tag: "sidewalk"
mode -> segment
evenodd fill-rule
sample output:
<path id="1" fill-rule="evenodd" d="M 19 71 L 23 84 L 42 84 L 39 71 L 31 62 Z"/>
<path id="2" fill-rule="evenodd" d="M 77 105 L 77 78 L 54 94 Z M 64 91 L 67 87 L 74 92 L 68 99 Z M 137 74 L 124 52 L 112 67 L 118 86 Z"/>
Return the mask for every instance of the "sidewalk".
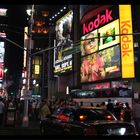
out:
<path id="1" fill-rule="evenodd" d="M 6 125 L 0 126 L 0 129 L 39 129 L 40 127 L 39 121 L 29 121 L 29 125 L 26 127 L 22 126 L 22 123 L 20 124 Z"/>
<path id="2" fill-rule="evenodd" d="M 21 123 L 21 125 L 15 125 L 11 126 L 13 125 L 9 126 L 8 125 L 6 126 L 0 126 L 0 135 L 13 135 L 11 136 L 15 135 L 13 136 L 17 135 L 21 135 L 24 136 L 28 135 L 32 136 L 33 135 L 40 135 L 39 122 L 35 121 L 37 122 L 30 121 L 29 124 L 29 126 L 27 127 L 23 127 Z"/>

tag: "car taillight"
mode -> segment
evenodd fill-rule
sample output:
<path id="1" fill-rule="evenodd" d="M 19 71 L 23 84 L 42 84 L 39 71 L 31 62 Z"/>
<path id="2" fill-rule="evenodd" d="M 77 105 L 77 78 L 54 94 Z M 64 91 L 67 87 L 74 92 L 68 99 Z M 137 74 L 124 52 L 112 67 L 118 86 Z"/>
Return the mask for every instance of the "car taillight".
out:
<path id="1" fill-rule="evenodd" d="M 80 115 L 79 118 L 80 122 L 83 122 L 85 120 L 86 116 L 82 115 Z"/>
<path id="2" fill-rule="evenodd" d="M 65 121 L 69 121 L 70 118 L 68 116 L 64 115 L 57 115 L 56 118 L 61 119 Z"/>
<path id="3" fill-rule="evenodd" d="M 93 126 L 90 126 L 84 130 L 84 135 L 87 136 L 93 135 L 97 135 L 97 131 L 96 130 Z"/>
<path id="4" fill-rule="evenodd" d="M 104 117 L 107 118 L 105 119 L 111 120 L 114 118 L 110 115 L 108 115 Z"/>

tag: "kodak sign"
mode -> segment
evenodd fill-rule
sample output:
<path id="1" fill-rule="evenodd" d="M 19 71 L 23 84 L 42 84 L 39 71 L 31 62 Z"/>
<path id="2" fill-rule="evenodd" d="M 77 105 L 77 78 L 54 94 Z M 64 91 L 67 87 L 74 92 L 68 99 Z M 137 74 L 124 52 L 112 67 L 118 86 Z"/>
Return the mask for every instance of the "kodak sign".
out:
<path id="1" fill-rule="evenodd" d="M 134 73 L 134 58 L 133 41 L 133 37 L 132 35 L 128 35 L 128 34 L 132 34 L 132 22 L 131 9 L 131 5 L 119 5 L 119 9 L 120 23 L 120 34 L 125 34 L 120 37 L 121 39 L 121 53 L 122 69 L 122 78 L 134 78 L 135 74 Z"/>
<path id="2" fill-rule="evenodd" d="M 113 20 L 112 14 L 112 10 L 106 9 L 105 13 L 103 14 L 98 14 L 95 20 L 91 21 L 87 24 L 83 24 L 83 34 L 85 34 L 93 30 L 98 28 L 98 27 L 107 23 Z"/>

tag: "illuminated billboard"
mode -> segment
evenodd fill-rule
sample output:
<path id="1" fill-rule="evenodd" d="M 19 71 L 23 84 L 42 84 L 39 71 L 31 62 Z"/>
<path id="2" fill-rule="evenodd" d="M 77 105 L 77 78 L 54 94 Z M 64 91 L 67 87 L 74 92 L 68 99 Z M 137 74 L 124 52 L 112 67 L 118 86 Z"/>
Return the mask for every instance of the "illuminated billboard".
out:
<path id="1" fill-rule="evenodd" d="M 125 34 L 126 35 L 121 36 L 121 51 L 122 67 L 122 78 L 133 78 L 135 77 L 134 68 L 134 51 L 133 36 L 131 35 L 127 35 L 127 34 L 131 34 L 133 33 L 132 28 L 132 18 L 131 9 L 131 5 L 119 5 L 120 21 L 120 32 L 121 34 Z M 125 12 L 127 9 L 127 13 Z"/>
<path id="2" fill-rule="evenodd" d="M 0 8 L 0 16 L 6 16 L 7 14 L 7 9 L 3 8 Z"/>
<path id="3" fill-rule="evenodd" d="M 92 32 L 90 32 L 90 33 L 86 35 L 81 38 L 81 54 L 82 56 L 90 54 L 95 52 L 98 51 L 98 38 L 96 38 L 98 34 L 97 35 L 97 30 L 96 30 Z"/>
<path id="4" fill-rule="evenodd" d="M 120 46 L 118 45 L 111 47 L 100 51 L 84 57 L 82 57 L 81 64 L 81 82 L 93 82 L 101 80 L 113 78 L 120 77 L 121 75 L 120 58 Z"/>
<path id="5" fill-rule="evenodd" d="M 56 22 L 56 29 L 55 27 L 56 33 L 56 47 L 54 49 L 54 73 L 64 73 L 64 72 L 72 70 L 72 54 L 67 55 L 65 56 L 63 55 L 65 51 L 66 51 L 72 48 L 73 47 L 72 30 L 73 17 L 73 13 L 74 12 L 70 11 L 69 12 Z"/>
<path id="6" fill-rule="evenodd" d="M 3 69 L 3 63 L 0 63 L 0 80 L 3 80 L 4 74 L 4 69 L 3 71 L 4 67 Z"/>
<path id="7" fill-rule="evenodd" d="M 134 78 L 134 64 L 133 39 L 132 35 L 126 35 L 128 34 L 132 34 L 132 25 L 131 6 L 129 5 L 119 5 L 116 12 L 117 13 L 115 17 L 113 16 L 114 10 L 114 8 L 108 8 L 103 11 L 99 11 L 95 10 L 96 11 L 96 15 L 89 20 L 91 21 L 86 21 L 82 25 L 81 47 L 81 81 L 82 83 L 87 82 L 93 82 L 107 79 L 118 78 Z M 124 12 L 127 8 L 128 13 Z M 119 35 L 121 34 L 127 34 L 125 35 Z"/>
<path id="8" fill-rule="evenodd" d="M 116 44 L 120 43 L 120 39 L 119 38 L 121 37 L 117 36 L 114 36 L 119 34 L 119 20 L 116 20 L 106 25 L 99 29 L 100 36 L 105 36 L 100 38 L 99 46 L 99 50 L 101 50 L 110 46 L 112 46 Z"/>
<path id="9" fill-rule="evenodd" d="M 0 42 L 0 62 L 4 62 L 4 55 L 5 53 L 4 42 Z"/>

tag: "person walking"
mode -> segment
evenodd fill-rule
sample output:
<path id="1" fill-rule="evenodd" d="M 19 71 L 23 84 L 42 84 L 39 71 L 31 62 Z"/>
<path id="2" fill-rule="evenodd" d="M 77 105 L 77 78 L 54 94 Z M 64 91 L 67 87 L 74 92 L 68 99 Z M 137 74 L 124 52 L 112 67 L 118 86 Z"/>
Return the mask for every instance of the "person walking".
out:
<path id="1" fill-rule="evenodd" d="M 40 115 L 40 119 L 43 120 L 49 115 L 51 114 L 50 109 L 49 109 L 47 100 L 43 100 L 41 105 L 40 108 L 40 112 L 39 110 Z"/>
<path id="2" fill-rule="evenodd" d="M 124 115 L 123 120 L 126 122 L 131 122 L 131 116 L 132 112 L 130 111 L 132 111 L 130 105 L 129 107 L 129 103 L 127 101 L 125 104 L 126 107 L 124 109 Z"/>
<path id="3" fill-rule="evenodd" d="M 136 100 L 133 106 L 132 111 L 132 116 L 135 124 L 136 130 L 140 136 L 140 101 Z"/>
<path id="4" fill-rule="evenodd" d="M 121 120 L 121 108 L 119 102 L 117 102 L 115 107 L 114 108 L 114 114 L 117 119 L 117 120 Z"/>
<path id="5" fill-rule="evenodd" d="M 111 103 L 111 99 L 108 99 L 107 110 L 111 112 L 112 113 L 114 113 L 114 106 L 112 102 Z"/>

